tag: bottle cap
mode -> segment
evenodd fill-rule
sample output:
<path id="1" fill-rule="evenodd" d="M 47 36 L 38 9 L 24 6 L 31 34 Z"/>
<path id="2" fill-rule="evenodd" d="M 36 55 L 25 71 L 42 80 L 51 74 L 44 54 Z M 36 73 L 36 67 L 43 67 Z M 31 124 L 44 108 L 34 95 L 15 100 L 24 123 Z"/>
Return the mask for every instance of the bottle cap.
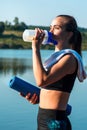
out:
<path id="1" fill-rule="evenodd" d="M 48 42 L 47 40 L 48 44 L 50 43 L 54 43 L 52 44 L 57 45 L 57 41 L 53 39 L 53 34 L 50 32 L 48 32 Z"/>

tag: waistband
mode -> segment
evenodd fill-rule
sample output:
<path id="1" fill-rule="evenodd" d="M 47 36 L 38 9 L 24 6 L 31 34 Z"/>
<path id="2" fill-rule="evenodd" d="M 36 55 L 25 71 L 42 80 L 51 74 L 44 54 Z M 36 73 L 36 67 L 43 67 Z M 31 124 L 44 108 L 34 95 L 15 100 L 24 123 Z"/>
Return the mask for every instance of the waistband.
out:
<path id="1" fill-rule="evenodd" d="M 40 108 L 39 106 L 39 110 L 38 114 L 41 115 L 42 115 L 46 118 L 47 117 L 48 119 L 48 117 L 59 120 L 64 120 L 67 116 L 66 115 L 66 111 L 62 110 L 60 110 L 48 109 Z"/>

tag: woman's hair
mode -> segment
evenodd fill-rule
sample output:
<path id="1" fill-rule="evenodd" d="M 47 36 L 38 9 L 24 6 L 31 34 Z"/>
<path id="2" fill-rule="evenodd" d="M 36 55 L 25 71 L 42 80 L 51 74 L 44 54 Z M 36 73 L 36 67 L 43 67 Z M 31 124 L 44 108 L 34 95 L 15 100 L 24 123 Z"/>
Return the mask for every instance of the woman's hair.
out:
<path id="1" fill-rule="evenodd" d="M 69 41 L 70 44 L 72 49 L 73 49 L 79 53 L 81 56 L 81 51 L 82 37 L 80 31 L 78 30 L 77 23 L 74 17 L 69 15 L 59 15 L 56 17 L 64 17 L 62 18 L 66 19 L 66 24 L 65 22 L 66 30 L 66 31 L 73 32 L 73 34 Z"/>

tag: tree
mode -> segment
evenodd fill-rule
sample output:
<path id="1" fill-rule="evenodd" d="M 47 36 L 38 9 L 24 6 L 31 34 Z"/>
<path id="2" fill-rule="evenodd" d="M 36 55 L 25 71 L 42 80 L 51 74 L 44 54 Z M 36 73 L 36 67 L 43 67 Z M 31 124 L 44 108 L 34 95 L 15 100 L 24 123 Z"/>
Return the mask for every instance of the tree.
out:
<path id="1" fill-rule="evenodd" d="M 13 21 L 15 26 L 18 25 L 19 25 L 19 18 L 17 17 L 15 17 Z"/>
<path id="2" fill-rule="evenodd" d="M 13 21 L 14 23 L 13 29 L 15 30 L 19 30 L 19 18 L 17 17 L 15 17 Z"/>
<path id="3" fill-rule="evenodd" d="M 2 34 L 4 32 L 5 28 L 4 22 L 0 22 L 0 34 Z"/>
<path id="4" fill-rule="evenodd" d="M 6 20 L 4 23 L 5 27 L 5 30 L 11 30 L 12 28 L 11 22 L 10 22 Z"/>
<path id="5" fill-rule="evenodd" d="M 21 22 L 20 25 L 20 30 L 24 30 L 25 29 L 29 27 L 23 22 Z"/>

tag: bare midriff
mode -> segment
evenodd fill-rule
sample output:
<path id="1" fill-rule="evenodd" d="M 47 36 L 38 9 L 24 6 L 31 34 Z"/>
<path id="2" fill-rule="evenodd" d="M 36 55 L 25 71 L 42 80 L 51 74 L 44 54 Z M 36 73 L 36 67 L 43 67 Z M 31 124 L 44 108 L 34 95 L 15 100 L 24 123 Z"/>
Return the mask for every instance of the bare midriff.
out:
<path id="1" fill-rule="evenodd" d="M 39 105 L 41 108 L 48 109 L 62 110 L 66 110 L 66 107 L 68 102 L 69 96 L 70 94 L 67 92 L 65 92 L 54 90 L 41 89 L 40 98 L 40 104 Z"/>

